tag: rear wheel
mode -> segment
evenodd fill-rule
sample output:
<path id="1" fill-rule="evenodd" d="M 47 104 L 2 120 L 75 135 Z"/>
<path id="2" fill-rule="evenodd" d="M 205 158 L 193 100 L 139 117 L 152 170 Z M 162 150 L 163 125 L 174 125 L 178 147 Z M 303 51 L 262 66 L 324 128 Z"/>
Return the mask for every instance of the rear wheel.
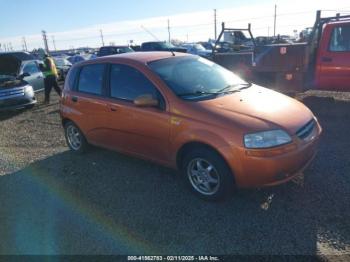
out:
<path id="1" fill-rule="evenodd" d="M 78 153 L 82 153 L 86 151 L 88 147 L 88 145 L 87 141 L 85 137 L 81 131 L 73 122 L 69 121 L 64 126 L 66 140 L 67 144 L 71 150 Z"/>
<path id="2" fill-rule="evenodd" d="M 187 183 L 190 187 L 192 191 L 202 198 L 208 200 L 219 200 L 228 197 L 230 193 L 232 193 L 234 182 L 233 176 L 228 166 L 221 156 L 214 151 L 204 147 L 189 151 L 183 158 L 182 167 L 182 171 L 186 179 Z"/>

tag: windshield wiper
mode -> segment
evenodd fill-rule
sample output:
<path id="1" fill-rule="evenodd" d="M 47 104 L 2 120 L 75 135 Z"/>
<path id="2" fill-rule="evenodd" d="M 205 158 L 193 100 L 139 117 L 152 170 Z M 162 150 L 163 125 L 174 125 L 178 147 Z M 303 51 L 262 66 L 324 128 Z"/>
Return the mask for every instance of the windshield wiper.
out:
<path id="1" fill-rule="evenodd" d="M 238 92 L 243 89 L 248 88 L 253 84 L 249 83 L 242 83 L 240 84 L 228 85 L 222 89 L 216 92 L 217 93 L 236 92 Z M 240 88 L 236 88 L 233 90 L 229 90 L 235 87 L 241 87 Z"/>

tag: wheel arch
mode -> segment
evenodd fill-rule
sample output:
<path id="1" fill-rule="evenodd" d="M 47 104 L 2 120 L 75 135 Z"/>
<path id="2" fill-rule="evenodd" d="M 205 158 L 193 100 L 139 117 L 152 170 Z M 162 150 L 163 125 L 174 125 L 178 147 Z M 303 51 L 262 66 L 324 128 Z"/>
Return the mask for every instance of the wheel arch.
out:
<path id="1" fill-rule="evenodd" d="M 176 154 L 176 165 L 180 170 L 182 167 L 182 162 L 183 158 L 186 154 L 188 152 L 191 150 L 200 148 L 204 148 L 212 151 L 222 158 L 225 162 L 228 167 L 230 167 L 229 166 L 223 154 L 214 147 L 206 143 L 198 141 L 192 141 L 184 144 L 180 147 Z"/>

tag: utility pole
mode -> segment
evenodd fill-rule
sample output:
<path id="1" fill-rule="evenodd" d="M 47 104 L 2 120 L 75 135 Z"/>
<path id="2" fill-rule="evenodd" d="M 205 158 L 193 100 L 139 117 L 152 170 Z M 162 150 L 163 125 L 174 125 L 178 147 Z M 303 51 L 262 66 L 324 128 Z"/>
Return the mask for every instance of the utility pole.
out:
<path id="1" fill-rule="evenodd" d="M 42 30 L 42 35 L 44 43 L 45 49 L 47 54 L 49 54 L 49 49 L 47 39 L 46 31 L 44 30 Z"/>
<path id="2" fill-rule="evenodd" d="M 170 44 L 171 40 L 170 29 L 170 20 L 169 19 L 167 20 L 168 28 L 167 26 L 168 30 L 168 41 Z"/>
<path id="3" fill-rule="evenodd" d="M 217 38 L 217 12 L 215 8 L 214 10 L 214 31 L 215 41 Z"/>
<path id="4" fill-rule="evenodd" d="M 24 50 L 27 51 L 28 51 L 27 46 L 26 40 L 25 37 L 22 38 Z"/>
<path id="5" fill-rule="evenodd" d="M 102 46 L 104 46 L 104 39 L 102 29 L 100 29 L 100 35 L 102 43 Z"/>
<path id="6" fill-rule="evenodd" d="M 57 51 L 55 43 L 55 38 L 53 34 L 52 36 L 52 40 L 55 52 L 56 51 Z"/>
<path id="7" fill-rule="evenodd" d="M 277 10 L 277 5 L 275 4 L 274 19 L 274 38 L 276 35 L 276 24 Z"/>

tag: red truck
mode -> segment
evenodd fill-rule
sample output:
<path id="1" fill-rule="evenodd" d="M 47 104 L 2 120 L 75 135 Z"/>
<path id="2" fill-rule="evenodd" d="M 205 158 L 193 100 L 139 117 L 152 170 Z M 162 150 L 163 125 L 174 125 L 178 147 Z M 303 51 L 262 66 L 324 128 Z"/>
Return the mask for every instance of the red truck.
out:
<path id="1" fill-rule="evenodd" d="M 286 93 L 290 93 L 301 92 L 312 88 L 324 90 L 350 91 L 350 15 L 344 16 L 340 16 L 321 18 L 321 11 L 317 11 L 316 21 L 312 31 L 306 42 L 302 43 L 264 45 L 260 46 L 256 44 L 249 24 L 248 29 L 239 29 L 225 28 L 224 22 L 222 25 L 222 31 L 218 37 L 216 46 L 219 46 L 220 41 L 225 32 L 232 33 L 239 31 L 248 31 L 251 37 L 252 48 L 248 49 L 242 49 L 239 51 L 235 48 L 228 52 L 218 52 L 214 47 L 213 52 L 213 60 L 217 63 L 233 71 L 237 72 L 244 78 L 261 85 L 267 85 Z"/>

